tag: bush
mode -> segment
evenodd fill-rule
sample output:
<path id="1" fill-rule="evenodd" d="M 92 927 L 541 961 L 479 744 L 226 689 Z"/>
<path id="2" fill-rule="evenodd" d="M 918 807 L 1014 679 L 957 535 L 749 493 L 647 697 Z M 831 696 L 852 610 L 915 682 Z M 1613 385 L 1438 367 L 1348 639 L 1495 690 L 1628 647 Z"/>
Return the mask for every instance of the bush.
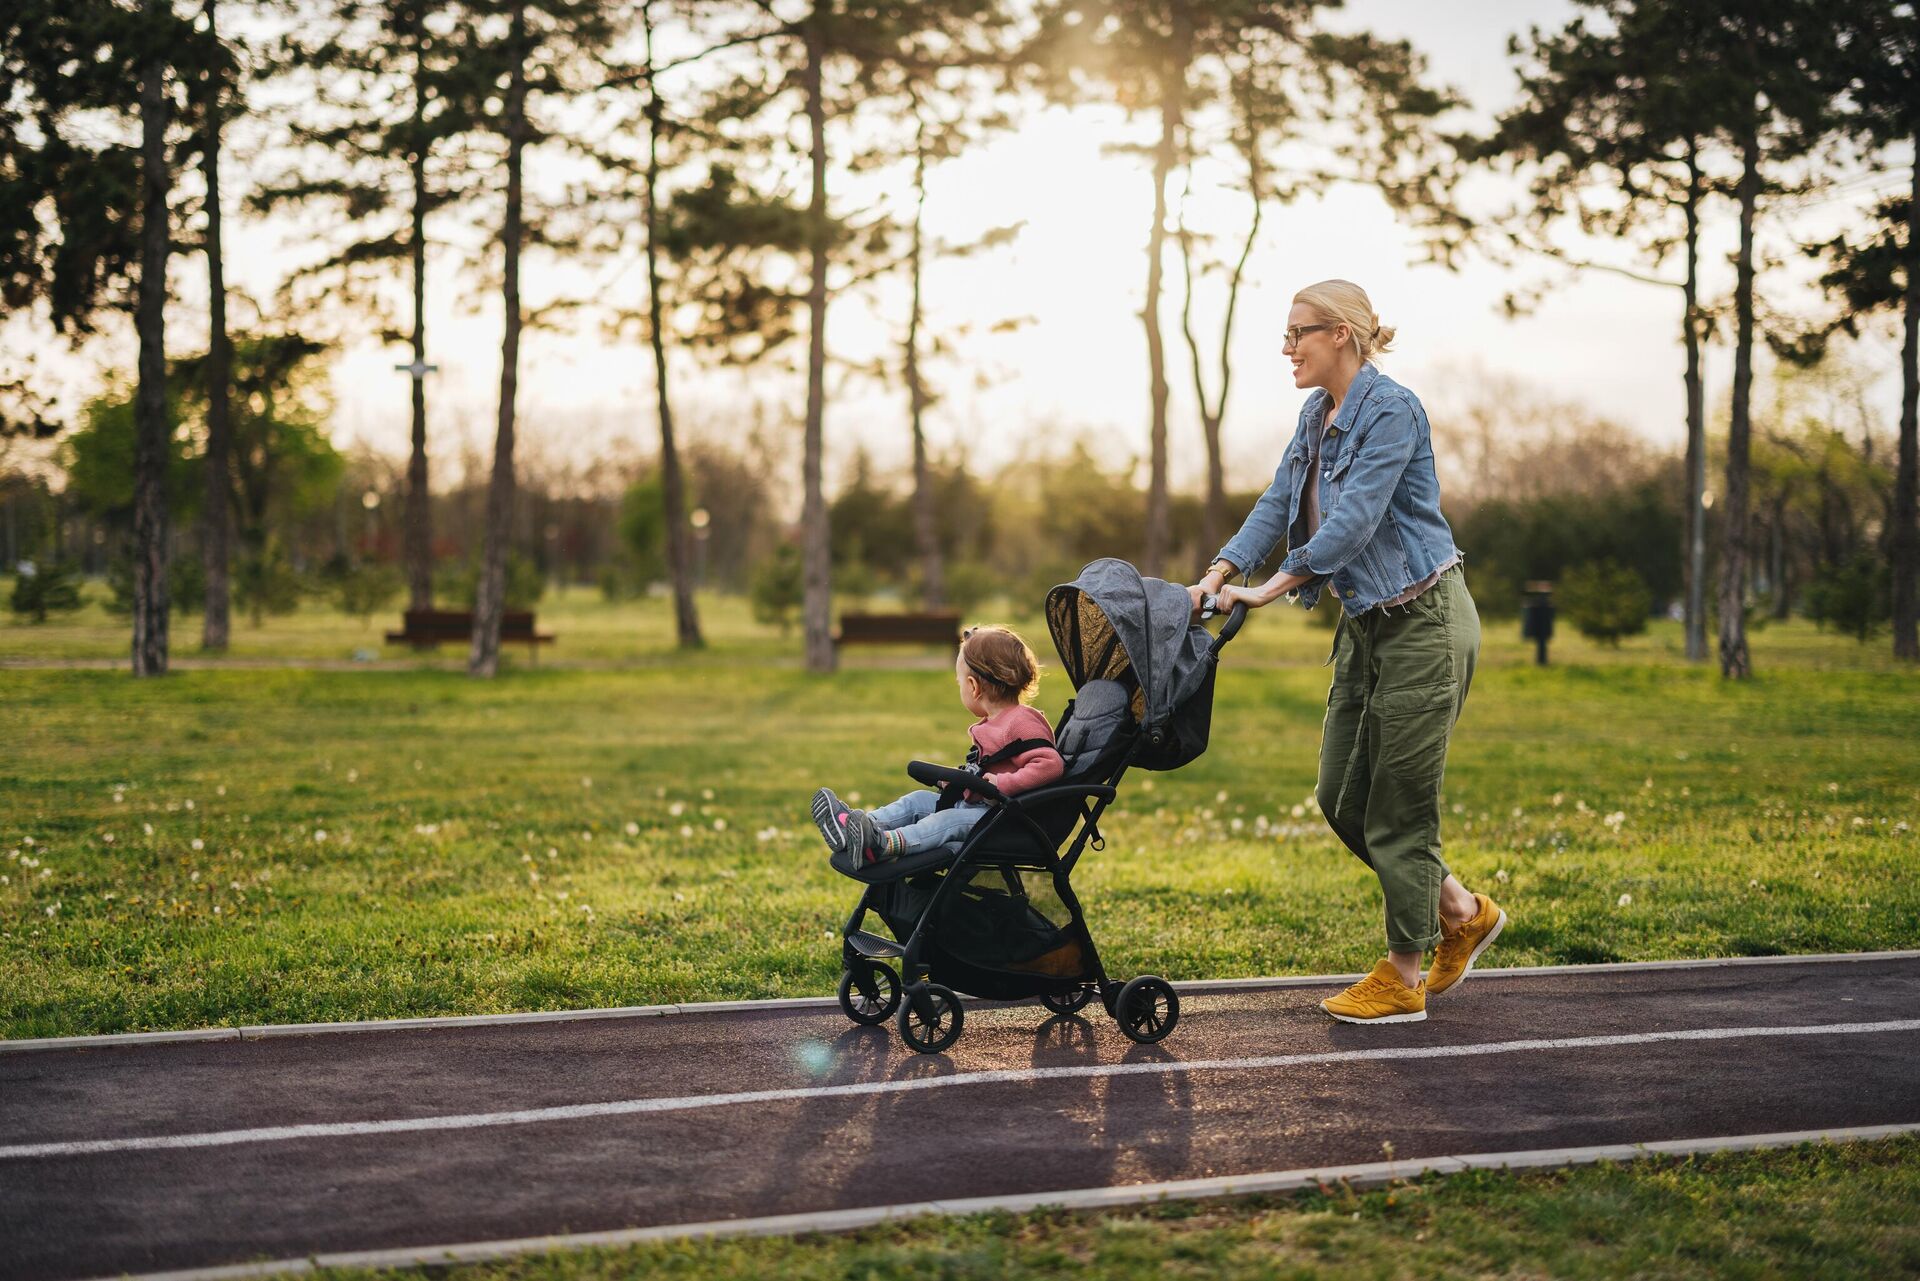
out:
<path id="1" fill-rule="evenodd" d="M 531 611 L 543 596 L 546 582 L 537 565 L 527 559 L 510 554 L 506 563 L 504 608 L 511 611 Z M 474 562 L 449 574 L 444 585 L 444 600 L 458 603 L 458 607 L 471 610 L 476 607 L 479 566 Z"/>
<path id="2" fill-rule="evenodd" d="M 83 606 L 76 574 L 71 565 L 63 562 L 39 565 L 26 561 L 18 567 L 18 573 L 9 602 L 12 612 L 31 619 L 36 624 L 45 623 L 52 612 L 71 612 Z"/>
<path id="3" fill-rule="evenodd" d="M 990 567 L 977 561 L 968 560 L 944 566 L 944 594 L 947 608 L 958 611 L 963 615 L 971 614 L 984 603 L 1004 590 L 1005 585 Z M 1023 607 L 1029 603 L 1022 601 L 1015 604 Z"/>
<path id="4" fill-rule="evenodd" d="M 1639 573 L 1610 559 L 1578 566 L 1567 573 L 1559 592 L 1559 604 L 1566 617 L 1583 635 L 1610 646 L 1617 646 L 1621 637 L 1645 632 L 1652 606 L 1651 592 Z"/>
<path id="5" fill-rule="evenodd" d="M 169 612 L 200 613 L 204 607 L 205 595 L 204 563 L 197 552 L 188 552 L 171 558 L 168 569 Z M 110 613 L 124 617 L 131 615 L 133 606 L 133 565 L 131 559 L 119 559 L 109 563 L 106 580 L 111 595 L 104 605 Z"/>
<path id="6" fill-rule="evenodd" d="M 1862 643 L 1868 641 L 1891 616 L 1890 571 L 1886 563 L 1870 553 L 1861 553 L 1839 566 L 1828 570 L 1808 587 L 1804 597 L 1807 616 L 1823 628 L 1829 622 L 1840 632 L 1853 636 Z"/>
<path id="7" fill-rule="evenodd" d="M 387 606 L 401 591 L 403 586 L 399 570 L 394 565 L 369 563 L 348 568 L 337 577 L 333 585 L 333 594 L 336 606 L 342 613 L 359 617 L 364 625 L 370 623 L 372 615 Z"/>
<path id="8" fill-rule="evenodd" d="M 799 548 L 790 542 L 783 542 L 754 569 L 750 591 L 754 620 L 766 625 L 778 625 L 783 636 L 790 632 L 795 612 L 800 608 L 804 598 L 803 568 Z"/>

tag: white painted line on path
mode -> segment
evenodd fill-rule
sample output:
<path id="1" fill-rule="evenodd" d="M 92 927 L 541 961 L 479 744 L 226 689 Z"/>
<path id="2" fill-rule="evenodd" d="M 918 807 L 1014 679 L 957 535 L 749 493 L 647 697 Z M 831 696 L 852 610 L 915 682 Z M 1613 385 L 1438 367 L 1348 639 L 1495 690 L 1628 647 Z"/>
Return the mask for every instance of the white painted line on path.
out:
<path id="1" fill-rule="evenodd" d="M 305 1024 L 250 1025 L 172 1031 L 0 1040 L 0 1054 L 178 1041 L 217 1041 L 326 1034 L 512 1025 L 713 1013 L 829 1009 L 838 1005 L 832 996 L 682 1003 L 480 1015 L 427 1016 Z M 1920 959 L 1920 950 L 1889 951 L 1508 967 L 1475 967 L 1473 974 L 1476 979 L 1643 972 L 1800 964 L 1878 962 Z M 1220 994 L 1280 989 L 1348 985 L 1365 976 L 1361 974 L 1178 980 L 1172 985 L 1183 994 Z"/>
<path id="2" fill-rule="evenodd" d="M 668 1097 L 645 1098 L 508 1111 L 372 1121 L 331 1122 L 196 1133 L 66 1141 L 0 1146 L 0 1160 L 80 1156 L 117 1152 L 220 1147 L 243 1144 L 486 1128 L 620 1116 L 659 1114 L 720 1107 L 856 1097 L 968 1086 L 1026 1083 L 1049 1080 L 1175 1073 L 1265 1070 L 1315 1064 L 1430 1059 L 1629 1046 L 1671 1042 L 1873 1034 L 1920 1030 L 1920 1019 L 1796 1026 L 1709 1028 L 1565 1038 L 1548 1038 L 1454 1045 L 1397 1047 L 1192 1061 L 1162 1061 L 981 1071 L 923 1078 Z"/>
<path id="3" fill-rule="evenodd" d="M 548 1251 L 623 1247 L 679 1239 L 845 1232 L 915 1217 L 999 1212 L 1020 1213 L 1042 1208 L 1086 1211 L 1165 1201 L 1290 1192 L 1343 1183 L 1355 1188 L 1374 1187 L 1431 1173 L 1449 1174 L 1475 1168 L 1520 1170 L 1711 1153 L 1764 1150 L 1816 1142 L 1869 1141 L 1920 1132 L 1920 1121 L 1902 1124 L 1572 1148 L 1470 1154 L 1108 1187 L 914 1203 L 598 1232 L 395 1249 L 326 1253 L 304 1258 L 152 1273 L 110 1281 L 250 1281 L 254 1278 L 337 1269 L 380 1270 L 490 1261 Z"/>

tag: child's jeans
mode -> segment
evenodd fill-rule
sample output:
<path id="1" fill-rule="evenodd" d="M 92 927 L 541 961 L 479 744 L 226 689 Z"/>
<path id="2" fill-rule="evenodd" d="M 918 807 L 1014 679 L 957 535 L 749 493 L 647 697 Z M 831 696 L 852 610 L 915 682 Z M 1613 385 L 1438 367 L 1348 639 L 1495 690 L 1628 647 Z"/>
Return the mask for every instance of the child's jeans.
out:
<path id="1" fill-rule="evenodd" d="M 921 853 L 943 847 L 956 851 L 969 831 L 987 812 L 987 805 L 977 801 L 960 801 L 949 809 L 936 811 L 939 794 L 926 789 L 910 793 L 885 806 L 869 812 L 869 816 L 882 830 L 899 831 L 907 841 L 902 855 Z"/>

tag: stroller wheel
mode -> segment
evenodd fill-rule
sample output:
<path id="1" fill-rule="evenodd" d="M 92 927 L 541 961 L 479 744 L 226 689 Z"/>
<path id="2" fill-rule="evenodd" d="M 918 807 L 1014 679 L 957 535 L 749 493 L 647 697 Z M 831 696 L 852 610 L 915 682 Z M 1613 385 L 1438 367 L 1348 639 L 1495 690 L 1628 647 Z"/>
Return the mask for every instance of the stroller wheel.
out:
<path id="1" fill-rule="evenodd" d="M 840 1006 L 849 1019 L 858 1024 L 872 1026 L 882 1024 L 895 1013 L 900 1001 L 900 982 L 890 966 L 862 959 L 844 971 L 838 987 L 838 995 Z"/>
<path id="2" fill-rule="evenodd" d="M 1157 976 L 1147 975 L 1133 978 L 1122 989 L 1113 1008 L 1123 1034 L 1136 1043 L 1149 1044 L 1160 1041 L 1173 1031 L 1179 1019 L 1179 998 L 1171 984 Z"/>
<path id="3" fill-rule="evenodd" d="M 1084 1007 L 1092 1000 L 1093 992 L 1088 988 L 1081 988 L 1067 995 L 1045 994 L 1040 999 L 1047 1009 L 1058 1015 L 1071 1015 Z"/>
<path id="4" fill-rule="evenodd" d="M 928 983 L 916 994 L 911 994 L 899 1009 L 898 1024 L 902 1038 L 909 1047 L 920 1053 L 939 1053 L 949 1046 L 960 1036 L 965 1018 L 959 997 L 943 985 Z"/>

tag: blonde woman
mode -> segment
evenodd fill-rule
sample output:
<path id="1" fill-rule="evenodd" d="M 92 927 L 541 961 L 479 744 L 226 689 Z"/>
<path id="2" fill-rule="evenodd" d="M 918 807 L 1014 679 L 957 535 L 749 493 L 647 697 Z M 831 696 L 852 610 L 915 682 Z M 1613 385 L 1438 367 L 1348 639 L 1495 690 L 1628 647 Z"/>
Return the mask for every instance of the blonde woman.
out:
<path id="1" fill-rule="evenodd" d="M 1424 1021 L 1427 999 L 1459 984 L 1506 924 L 1506 914 L 1485 895 L 1468 892 L 1440 856 L 1441 782 L 1450 733 L 1466 698 L 1479 650 L 1480 624 L 1448 523 L 1442 517 L 1428 421 L 1418 399 L 1379 370 L 1372 360 L 1387 351 L 1395 330 L 1382 325 L 1364 290 L 1349 281 L 1331 280 L 1306 287 L 1295 296 L 1282 349 L 1292 362 L 1296 386 L 1313 389 L 1272 483 L 1190 593 L 1196 604 L 1214 594 L 1223 610 L 1238 602 L 1258 608 L 1289 594 L 1308 609 L 1330 588 L 1344 611 L 1335 639 L 1335 668 L 1323 732 L 1316 795 L 1325 820 L 1343 843 L 1378 875 L 1385 897 L 1387 956 L 1359 983 L 1321 1003 L 1328 1015 L 1351 1024 Z M 1289 549 L 1276 574 L 1257 587 L 1227 586 L 1227 578 L 1259 566 L 1283 543 Z M 1436 956 L 1423 980 L 1420 966 L 1428 950 Z"/>

